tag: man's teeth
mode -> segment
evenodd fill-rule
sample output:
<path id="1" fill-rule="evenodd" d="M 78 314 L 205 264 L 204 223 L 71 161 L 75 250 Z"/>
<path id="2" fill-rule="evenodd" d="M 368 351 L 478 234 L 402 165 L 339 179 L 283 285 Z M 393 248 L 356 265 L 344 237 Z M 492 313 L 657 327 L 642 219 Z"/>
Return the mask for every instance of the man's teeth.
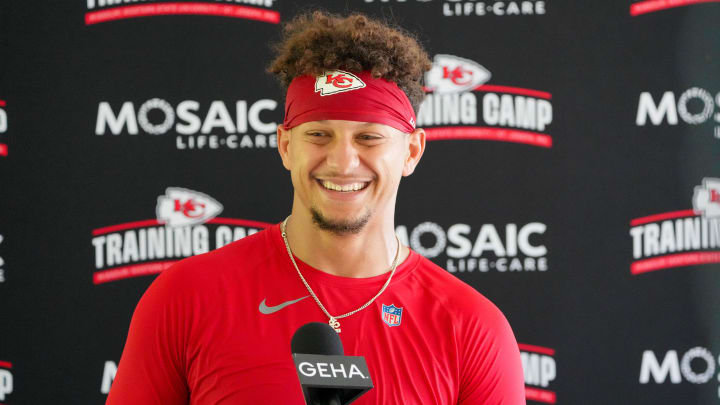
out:
<path id="1" fill-rule="evenodd" d="M 343 185 L 339 185 L 326 180 L 327 181 L 322 181 L 322 185 L 326 188 L 331 190 L 348 192 L 349 191 L 356 191 L 364 188 L 367 183 L 354 183 Z"/>

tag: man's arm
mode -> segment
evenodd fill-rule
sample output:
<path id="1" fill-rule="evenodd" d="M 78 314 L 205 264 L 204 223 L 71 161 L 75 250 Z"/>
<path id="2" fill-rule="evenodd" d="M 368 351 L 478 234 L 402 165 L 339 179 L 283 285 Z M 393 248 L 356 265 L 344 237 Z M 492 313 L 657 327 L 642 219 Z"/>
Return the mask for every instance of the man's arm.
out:
<path id="1" fill-rule="evenodd" d="M 489 301 L 485 301 L 484 309 L 473 319 L 466 324 L 463 340 L 463 366 L 459 399 L 458 405 L 525 405 L 524 377 L 518 345 L 509 324 L 503 314 L 493 305 Z"/>
<path id="2" fill-rule="evenodd" d="M 172 267 L 157 278 L 143 295 L 136 308 L 132 318 L 127 339 L 119 365 L 118 370 L 105 405 L 126 405 L 130 404 L 145 405 L 187 405 L 189 396 L 184 371 L 184 335 L 182 325 L 187 324 L 186 316 L 177 296 L 182 294 L 173 282 Z"/>

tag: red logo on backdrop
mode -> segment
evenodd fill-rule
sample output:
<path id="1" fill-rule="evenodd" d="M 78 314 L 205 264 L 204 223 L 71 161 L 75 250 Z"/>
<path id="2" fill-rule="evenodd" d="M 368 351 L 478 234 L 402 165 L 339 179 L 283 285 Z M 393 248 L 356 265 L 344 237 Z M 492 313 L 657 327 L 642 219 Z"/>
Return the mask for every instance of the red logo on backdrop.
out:
<path id="1" fill-rule="evenodd" d="M 175 199 L 175 212 L 181 212 L 185 216 L 189 218 L 197 218 L 202 216 L 205 208 L 205 204 L 196 202 L 192 198 L 182 203 L 180 199 Z"/>
<path id="2" fill-rule="evenodd" d="M 720 192 L 717 190 L 710 190 L 711 195 L 710 196 L 710 202 L 712 203 L 716 203 L 720 204 Z"/>
<path id="3" fill-rule="evenodd" d="M 221 213 L 223 209 L 221 204 L 211 197 L 205 194 L 183 188 L 170 187 L 166 189 L 166 195 L 158 197 L 158 202 L 156 208 L 156 212 L 158 220 L 171 226 L 181 226 L 202 223 Z"/>
<path id="4" fill-rule="evenodd" d="M 475 61 L 451 55 L 439 54 L 433 58 L 433 67 L 426 73 L 425 78 L 427 97 L 420 107 L 416 125 L 425 128 L 428 140 L 449 140 L 454 139 L 477 140 L 489 140 L 527 144 L 547 148 L 552 147 L 552 137 L 545 132 L 554 119 L 550 93 L 542 91 L 516 87 L 485 84 L 491 79 L 491 72 Z"/>
<path id="5" fill-rule="evenodd" d="M 433 61 L 433 67 L 427 73 L 425 77 L 426 91 L 436 94 L 454 94 L 469 90 L 473 90 L 486 82 L 491 78 L 491 74 L 486 68 L 474 61 L 452 55 L 439 54 L 434 56 Z"/>
<path id="6" fill-rule="evenodd" d="M 147 0 L 145 4 L 129 5 L 119 5 L 122 1 L 87 0 L 87 7 L 88 11 L 85 15 L 85 24 L 90 25 L 117 20 L 151 16 L 170 15 L 197 15 L 227 17 L 253 20 L 277 24 L 280 20 L 279 12 L 265 8 L 240 5 L 217 4 L 207 1 L 185 2 L 179 2 L 156 0 Z M 271 8 L 275 0 L 252 1 L 254 4 Z"/>
<path id="7" fill-rule="evenodd" d="M 705 178 L 700 186 L 695 187 L 692 200 L 693 209 L 666 212 L 633 219 L 631 223 L 630 235 L 632 239 L 633 262 L 631 264 L 631 273 L 635 275 L 669 268 L 713 264 L 720 263 L 720 178 Z"/>
<path id="8" fill-rule="evenodd" d="M 716 178 L 704 178 L 701 186 L 696 186 L 694 190 L 693 201 L 694 210 L 700 213 L 703 217 L 720 219 L 720 192 L 720 179 Z M 720 238 L 720 234 L 716 236 Z"/>
<path id="9" fill-rule="evenodd" d="M 223 209 L 222 205 L 207 194 L 179 187 L 167 187 L 165 194 L 157 197 L 156 212 L 157 219 L 142 220 L 98 228 L 92 231 L 96 270 L 93 275 L 93 284 L 100 284 L 128 278 L 160 273 L 179 260 L 194 255 L 201 254 L 220 247 L 254 233 L 270 225 L 264 222 L 231 218 L 217 218 Z"/>
<path id="10" fill-rule="evenodd" d="M 555 404 L 557 400 L 556 392 L 550 389 L 551 384 L 555 379 L 557 375 L 555 356 L 555 350 L 551 348 L 541 346 L 519 343 L 520 354 L 524 372 L 526 400 L 550 404 Z"/>
<path id="11" fill-rule="evenodd" d="M 473 73 L 472 70 L 464 69 L 460 66 L 456 66 L 455 68 L 451 69 L 447 66 L 443 66 L 443 79 L 448 79 L 454 84 L 458 86 L 464 86 L 470 83 L 472 80 Z"/>

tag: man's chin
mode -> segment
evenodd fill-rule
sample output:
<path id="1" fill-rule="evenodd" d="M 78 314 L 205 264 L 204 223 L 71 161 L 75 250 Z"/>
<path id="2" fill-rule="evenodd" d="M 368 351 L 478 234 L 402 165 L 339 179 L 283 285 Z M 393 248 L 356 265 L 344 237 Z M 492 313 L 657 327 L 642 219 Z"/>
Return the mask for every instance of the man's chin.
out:
<path id="1" fill-rule="evenodd" d="M 314 224 L 322 230 L 333 233 L 339 236 L 359 233 L 363 229 L 370 219 L 372 213 L 368 210 L 363 214 L 355 218 L 343 218 L 341 219 L 333 218 L 323 215 L 320 211 L 315 208 L 310 208 Z"/>

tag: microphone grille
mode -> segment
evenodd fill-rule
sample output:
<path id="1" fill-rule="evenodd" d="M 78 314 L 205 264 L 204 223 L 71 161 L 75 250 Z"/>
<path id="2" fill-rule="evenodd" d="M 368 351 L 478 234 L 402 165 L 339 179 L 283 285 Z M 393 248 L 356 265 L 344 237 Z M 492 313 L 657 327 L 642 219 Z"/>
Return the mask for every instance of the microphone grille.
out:
<path id="1" fill-rule="evenodd" d="M 344 351 L 341 339 L 334 329 L 327 324 L 318 322 L 313 322 L 301 326 L 295 333 L 291 341 L 291 347 L 292 353 L 331 355 L 343 355 Z"/>

